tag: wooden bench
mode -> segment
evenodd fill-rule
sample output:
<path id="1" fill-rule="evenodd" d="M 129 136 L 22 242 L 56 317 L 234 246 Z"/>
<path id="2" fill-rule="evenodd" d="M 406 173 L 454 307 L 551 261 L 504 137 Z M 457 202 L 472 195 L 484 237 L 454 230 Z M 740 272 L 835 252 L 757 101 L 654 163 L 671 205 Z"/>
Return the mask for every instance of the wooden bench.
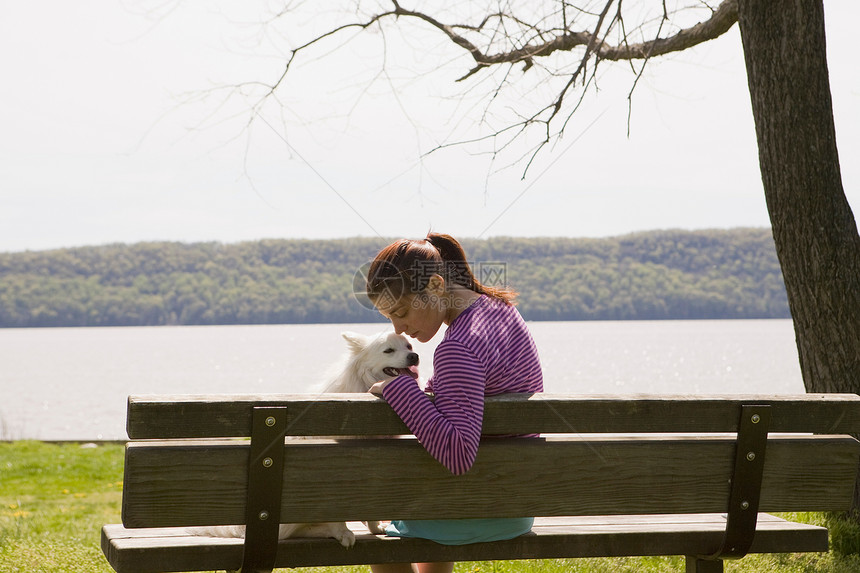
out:
<path id="1" fill-rule="evenodd" d="M 748 396 L 740 397 L 505 395 L 486 399 L 484 434 L 542 433 L 543 438 L 493 438 L 482 441 L 474 467 L 463 476 L 452 476 L 411 437 L 378 438 L 409 433 L 384 401 L 369 395 L 175 396 L 130 396 L 121 525 L 105 525 L 101 545 L 110 564 L 120 573 L 213 570 L 269 571 L 274 567 L 332 566 L 409 561 L 468 561 L 618 556 L 685 555 L 688 572 L 723 571 L 722 559 L 742 557 L 745 553 L 822 552 L 828 549 L 828 530 L 757 513 L 844 510 L 849 507 L 857 474 L 860 442 L 844 434 L 860 431 L 860 397 L 853 395 Z M 508 541 L 448 547 L 420 539 L 400 539 L 362 532 L 359 520 L 490 517 L 538 516 L 532 532 Z M 276 542 L 277 522 L 347 521 L 357 532 L 356 546 L 346 549 L 333 539 L 292 539 Z M 188 536 L 184 527 L 248 523 L 247 540 Z M 336 440 L 305 436 L 344 436 L 352 439 Z"/>

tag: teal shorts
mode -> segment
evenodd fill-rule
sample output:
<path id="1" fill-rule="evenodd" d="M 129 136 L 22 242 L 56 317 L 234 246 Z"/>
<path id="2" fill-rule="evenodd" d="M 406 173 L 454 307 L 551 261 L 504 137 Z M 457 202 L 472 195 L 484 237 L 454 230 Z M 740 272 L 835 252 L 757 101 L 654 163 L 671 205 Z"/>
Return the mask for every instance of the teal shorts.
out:
<path id="1" fill-rule="evenodd" d="M 534 522 L 534 518 L 496 518 L 492 519 L 434 520 L 393 520 L 386 530 L 388 536 L 422 538 L 446 545 L 455 545 L 511 539 L 530 531 Z"/>

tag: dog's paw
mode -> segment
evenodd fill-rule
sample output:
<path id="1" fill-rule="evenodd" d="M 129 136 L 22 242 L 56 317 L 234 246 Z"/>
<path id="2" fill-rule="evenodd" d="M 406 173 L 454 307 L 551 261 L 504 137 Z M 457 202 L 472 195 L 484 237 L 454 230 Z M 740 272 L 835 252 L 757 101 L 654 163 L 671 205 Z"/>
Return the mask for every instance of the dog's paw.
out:
<path id="1" fill-rule="evenodd" d="M 379 521 L 367 521 L 363 523 L 365 523 L 371 533 L 376 534 L 382 534 L 386 532 L 383 526 L 381 526 Z"/>
<path id="2" fill-rule="evenodd" d="M 338 524 L 338 527 L 334 528 L 331 533 L 332 537 L 339 541 L 342 546 L 346 548 L 350 548 L 354 546 L 355 542 L 355 534 L 347 528 L 345 523 L 343 524 Z"/>

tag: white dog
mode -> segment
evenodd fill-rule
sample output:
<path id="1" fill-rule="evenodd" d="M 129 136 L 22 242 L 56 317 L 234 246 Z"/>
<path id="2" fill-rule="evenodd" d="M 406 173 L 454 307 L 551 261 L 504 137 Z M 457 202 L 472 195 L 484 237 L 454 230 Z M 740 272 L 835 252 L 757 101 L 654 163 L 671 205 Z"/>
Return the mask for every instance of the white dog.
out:
<path id="1" fill-rule="evenodd" d="M 335 369 L 328 384 L 322 390 L 331 393 L 360 393 L 367 392 L 373 384 L 387 377 L 403 374 L 418 378 L 419 355 L 413 351 L 412 346 L 406 338 L 393 332 L 383 333 L 373 336 L 366 336 L 352 332 L 345 332 L 341 334 L 347 342 L 350 352 Z"/>
<path id="2" fill-rule="evenodd" d="M 341 333 L 348 345 L 349 352 L 330 375 L 331 379 L 324 388 L 323 392 L 336 393 L 366 393 L 372 385 L 386 377 L 404 374 L 417 379 L 419 358 L 406 338 L 393 332 L 382 333 L 375 336 L 367 336 L 352 332 Z M 279 528 L 279 539 L 294 537 L 331 537 L 339 541 L 344 547 L 352 547 L 355 542 L 354 533 L 342 522 L 281 524 Z M 240 525 L 197 528 L 190 528 L 189 532 L 195 535 L 219 537 L 244 537 L 245 526 Z M 384 533 L 378 522 L 370 521 L 365 522 L 372 533 Z"/>

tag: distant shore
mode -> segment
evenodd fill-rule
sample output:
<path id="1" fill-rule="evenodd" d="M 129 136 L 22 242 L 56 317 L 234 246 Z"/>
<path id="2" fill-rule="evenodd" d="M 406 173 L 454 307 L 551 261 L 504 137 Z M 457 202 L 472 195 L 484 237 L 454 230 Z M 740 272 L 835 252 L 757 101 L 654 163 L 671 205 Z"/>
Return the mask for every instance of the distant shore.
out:
<path id="1" fill-rule="evenodd" d="M 348 240 L 269 240 L 226 245 L 215 243 L 145 243 L 0 254 L 0 327 L 48 327 L 356 323 L 381 322 L 381 318 L 363 298 L 364 268 L 386 240 L 365 238 Z M 603 239 L 507 238 L 462 241 L 481 282 L 512 287 L 519 292 L 519 310 L 528 321 L 786 318 L 790 316 L 782 276 L 769 228 L 695 231 L 654 231 Z"/>

